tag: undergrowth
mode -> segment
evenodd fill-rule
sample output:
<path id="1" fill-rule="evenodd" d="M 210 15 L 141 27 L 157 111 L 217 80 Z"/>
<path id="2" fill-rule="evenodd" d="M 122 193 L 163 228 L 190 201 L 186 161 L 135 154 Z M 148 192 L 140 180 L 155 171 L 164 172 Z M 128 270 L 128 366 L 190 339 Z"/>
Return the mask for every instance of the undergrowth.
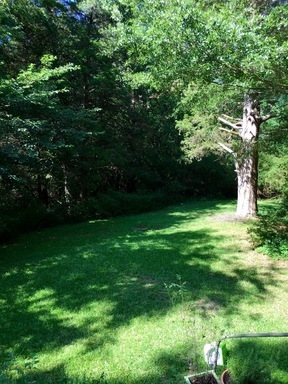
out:
<path id="1" fill-rule="evenodd" d="M 262 339 L 246 340 L 239 340 L 231 342 L 228 348 L 228 360 L 227 365 L 231 374 L 232 384 L 287 384 L 288 380 L 288 374 L 284 367 L 288 365 L 287 348 L 287 339 L 278 340 L 261 338 Z"/>
<path id="2" fill-rule="evenodd" d="M 252 224 L 249 230 L 253 244 L 260 250 L 273 258 L 280 259 L 288 259 L 288 200 L 285 199 L 277 206 L 268 207 L 259 214 L 259 219 Z"/>

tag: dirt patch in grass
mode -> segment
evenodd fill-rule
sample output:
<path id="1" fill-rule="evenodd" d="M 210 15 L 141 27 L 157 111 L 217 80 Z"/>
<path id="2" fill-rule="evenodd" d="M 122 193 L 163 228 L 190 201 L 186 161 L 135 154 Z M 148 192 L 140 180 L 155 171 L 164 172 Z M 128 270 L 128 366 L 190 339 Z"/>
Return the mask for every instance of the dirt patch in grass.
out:
<path id="1" fill-rule="evenodd" d="M 235 212 L 228 212 L 224 213 L 220 213 L 212 216 L 214 217 L 210 220 L 212 221 L 215 222 L 242 222 L 246 221 L 241 218 L 237 217 Z"/>
<path id="2" fill-rule="evenodd" d="M 220 303 L 215 300 L 211 299 L 204 298 L 197 301 L 196 301 L 194 305 L 195 305 L 196 309 L 198 309 L 200 313 L 206 314 L 210 312 L 216 313 L 215 312 L 219 311 L 220 307 Z"/>

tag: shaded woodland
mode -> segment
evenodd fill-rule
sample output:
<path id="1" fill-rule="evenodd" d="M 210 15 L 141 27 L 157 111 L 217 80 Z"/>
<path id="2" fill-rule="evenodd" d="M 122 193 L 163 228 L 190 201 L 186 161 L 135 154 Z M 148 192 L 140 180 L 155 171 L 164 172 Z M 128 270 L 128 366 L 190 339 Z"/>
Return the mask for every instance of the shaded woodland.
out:
<path id="1" fill-rule="evenodd" d="M 259 183 L 256 192 L 263 196 L 283 196 L 287 183 L 287 56 L 287 7 L 285 2 L 257 2 L 252 10 L 243 1 L 235 9 L 218 2 L 219 20 L 215 19 L 214 7 L 207 1 L 199 2 L 199 6 L 189 2 L 169 1 L 163 9 L 155 2 L 120 1 L 40 0 L 3 0 L 0 6 L 0 98 L 0 237 L 5 240 L 16 233 L 49 225 L 151 210 L 187 197 L 236 197 L 236 177 L 233 157 L 224 157 L 212 127 L 219 128 L 218 118 L 224 113 L 242 116 L 244 92 L 251 89 L 253 81 L 263 108 L 276 118 L 267 122 L 257 143 L 261 146 Z M 241 32 L 245 38 L 234 40 L 234 54 L 231 47 L 233 36 L 228 35 L 243 6 L 255 18 L 267 19 L 262 26 L 248 32 L 245 17 L 240 20 L 234 34 Z M 267 66 L 261 64 L 263 49 L 270 49 L 266 57 Z M 248 83 L 247 73 L 258 64 L 259 70 L 253 72 Z M 256 35 L 266 43 L 256 49 Z M 248 47 L 239 54 L 241 40 Z M 223 22 L 229 11 L 231 24 Z M 219 31 L 216 37 L 210 33 L 213 28 Z M 220 48 L 224 38 L 226 44 L 225 51 Z M 199 44 L 192 47 L 196 34 Z M 250 59 L 252 49 L 256 60 Z M 264 80 L 256 81 L 262 75 Z"/>

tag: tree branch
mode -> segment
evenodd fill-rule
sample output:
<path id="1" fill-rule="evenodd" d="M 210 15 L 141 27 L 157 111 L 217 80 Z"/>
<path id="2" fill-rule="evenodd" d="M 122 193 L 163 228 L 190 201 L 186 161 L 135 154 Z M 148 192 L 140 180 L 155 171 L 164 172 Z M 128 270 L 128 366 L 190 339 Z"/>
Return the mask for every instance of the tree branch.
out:
<path id="1" fill-rule="evenodd" d="M 267 115 L 260 118 L 260 121 L 261 123 L 266 121 L 272 118 L 274 118 L 278 116 L 275 114 L 269 114 L 271 115 Z"/>
<path id="2" fill-rule="evenodd" d="M 229 121 L 221 117 L 218 117 L 218 120 L 223 123 L 229 126 L 234 129 L 238 130 L 242 128 L 238 125 L 240 124 L 236 124 L 232 123 Z"/>
<path id="3" fill-rule="evenodd" d="M 242 120 L 242 119 L 232 117 L 228 115 L 224 114 L 221 115 L 227 119 L 232 120 L 238 121 L 237 122 L 239 123 L 240 122 L 241 124 Z M 238 124 L 236 123 L 235 123 L 236 125 Z"/>
<path id="4" fill-rule="evenodd" d="M 226 129 L 222 127 L 219 127 L 221 128 L 217 128 L 220 130 L 226 132 L 230 134 L 232 134 L 238 137 L 240 137 L 242 136 L 238 133 L 232 130 Z"/>
<path id="5" fill-rule="evenodd" d="M 224 150 L 231 154 L 233 154 L 233 156 L 236 156 L 235 152 L 233 150 L 222 143 L 218 142 L 218 145 L 222 147 Z"/>

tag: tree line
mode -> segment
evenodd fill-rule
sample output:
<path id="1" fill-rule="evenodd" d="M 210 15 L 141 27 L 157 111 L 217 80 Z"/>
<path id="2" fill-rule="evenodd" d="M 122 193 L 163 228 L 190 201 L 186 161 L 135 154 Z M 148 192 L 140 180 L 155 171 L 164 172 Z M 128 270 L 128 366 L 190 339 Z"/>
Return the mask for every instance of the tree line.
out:
<path id="1" fill-rule="evenodd" d="M 94 0 L 3 0 L 0 5 L 0 130 L 0 235 L 5 238 L 15 231 L 74 220 L 137 212 L 155 208 L 181 197 L 210 195 L 235 196 L 237 175 L 243 173 L 242 181 L 251 177 L 253 194 L 278 195 L 287 189 L 287 14 L 286 1 L 237 1 L 221 2 L 182 0 L 153 1 L 123 0 L 114 1 Z M 245 137 L 243 127 L 248 121 L 257 131 Z M 254 199 L 253 215 L 258 208 Z M 260 172 L 258 177 L 258 151 Z M 232 158 L 223 156 L 226 151 Z"/>

